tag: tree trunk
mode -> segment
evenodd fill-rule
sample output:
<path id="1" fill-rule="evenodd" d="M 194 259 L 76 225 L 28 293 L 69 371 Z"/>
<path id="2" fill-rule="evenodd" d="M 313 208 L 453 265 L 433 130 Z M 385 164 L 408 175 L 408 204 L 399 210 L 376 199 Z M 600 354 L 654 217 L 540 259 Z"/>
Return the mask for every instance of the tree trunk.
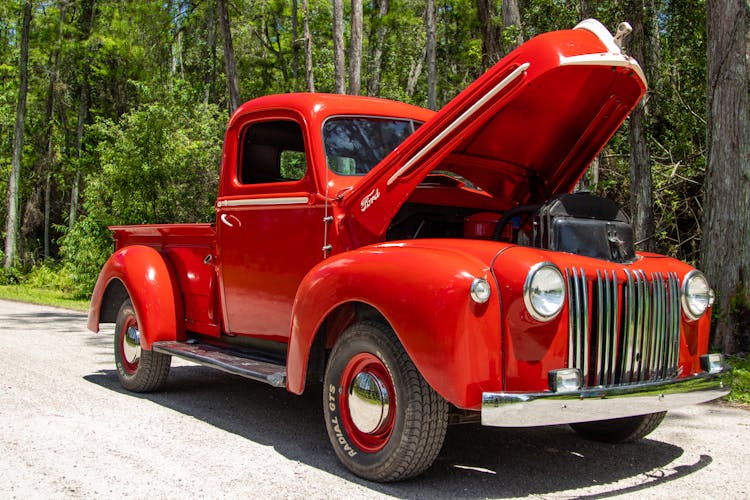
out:
<path id="1" fill-rule="evenodd" d="M 509 30 L 515 31 L 512 37 L 503 36 L 504 40 L 504 52 L 506 55 L 523 43 L 523 40 L 520 11 L 519 9 L 518 0 L 503 0 L 502 5 L 503 29 L 503 33 Z"/>
<path id="2" fill-rule="evenodd" d="M 425 12 L 426 40 L 426 52 L 428 80 L 428 100 L 427 107 L 433 110 L 437 110 L 437 62 L 436 53 L 437 49 L 436 30 L 436 9 L 434 0 L 427 0 Z"/>
<path id="3" fill-rule="evenodd" d="M 204 105 L 208 105 L 214 93 L 215 82 L 216 78 L 215 69 L 216 49 L 215 8 L 209 8 L 207 15 L 206 42 L 205 52 L 203 56 L 208 65 L 204 67 Z"/>
<path id="4" fill-rule="evenodd" d="M 630 147 L 631 209 L 635 243 L 639 249 L 647 251 L 655 251 L 655 224 L 653 210 L 653 187 L 650 160 L 650 154 L 647 142 L 646 132 L 648 121 L 644 99 L 635 108 L 630 117 L 630 134 L 629 139 Z M 626 17 L 630 20 L 633 30 L 627 41 L 628 52 L 639 61 L 645 61 L 646 35 L 644 28 L 644 9 L 643 0 L 628 0 L 625 4 Z"/>
<path id="5" fill-rule="evenodd" d="M 334 62 L 334 92 L 338 94 L 343 94 L 346 92 L 345 79 L 344 30 L 343 25 L 344 11 L 343 0 L 333 0 L 333 40 Z"/>
<path id="6" fill-rule="evenodd" d="M 648 81 L 649 91 L 647 95 L 646 106 L 646 111 L 652 124 L 661 120 L 662 113 L 660 109 L 659 97 L 664 95 L 662 73 L 659 69 L 661 62 L 661 46 L 658 19 L 658 15 L 660 0 L 644 0 L 644 45 L 645 49 L 643 54 L 644 60 L 638 59 L 639 63 L 645 66 L 644 70 Z"/>
<path id="7" fill-rule="evenodd" d="M 311 34 L 309 26 L 309 9 L 307 0 L 301 0 L 303 11 L 303 25 L 305 45 L 305 58 L 306 78 L 307 90 L 310 92 L 315 92 L 312 53 L 312 43 Z"/>
<path id="8" fill-rule="evenodd" d="M 379 8 L 376 33 L 372 45 L 372 56 L 369 70 L 370 76 L 368 87 L 368 95 L 377 97 L 380 93 L 380 82 L 382 59 L 383 49 L 386 33 L 385 17 L 387 16 L 389 8 L 389 0 L 379 0 Z"/>
<path id="9" fill-rule="evenodd" d="M 236 65 L 235 57 L 231 33 L 231 24 L 226 0 L 217 0 L 221 28 L 223 41 L 226 77 L 230 100 L 230 116 L 241 104 L 241 100 Z"/>
<path id="10" fill-rule="evenodd" d="M 351 95 L 359 95 L 361 91 L 361 68 L 362 46 L 363 16 L 363 11 L 362 0 L 352 0 L 351 25 L 350 36 L 349 59 L 349 84 L 348 93 Z"/>
<path id="11" fill-rule="evenodd" d="M 500 59 L 502 55 L 502 31 L 495 21 L 496 15 L 496 3 L 492 0 L 476 0 L 478 16 L 482 33 L 482 71 L 486 70 Z"/>
<path id="12" fill-rule="evenodd" d="M 66 5 L 64 2 L 60 4 L 60 23 L 58 31 L 58 43 L 53 56 L 53 63 L 50 75 L 49 94 L 46 113 L 46 130 L 47 142 L 42 174 L 45 178 L 45 183 L 43 235 L 43 256 L 46 261 L 50 256 L 50 226 L 52 175 L 55 168 L 56 161 L 54 147 L 54 113 L 56 104 L 57 92 L 57 83 L 59 79 L 63 37 L 63 29 L 65 18 Z"/>
<path id="13" fill-rule="evenodd" d="M 426 47 L 424 47 L 419 56 L 412 61 L 407 79 L 406 94 L 409 98 L 413 97 L 419 78 L 421 75 L 426 54 Z"/>
<path id="14" fill-rule="evenodd" d="M 299 61 L 298 18 L 298 0 L 292 0 L 292 7 L 291 19 L 292 27 L 292 75 L 294 82 L 294 90 L 297 91 L 297 84 L 299 69 Z"/>
<path id="15" fill-rule="evenodd" d="M 68 221 L 69 229 L 72 229 L 77 219 L 79 198 L 79 189 L 81 173 L 81 169 L 82 148 L 84 128 L 88 117 L 89 86 L 88 77 L 90 70 L 90 63 L 87 55 L 84 55 L 81 64 L 81 84 L 79 95 L 79 104 L 77 116 L 76 137 L 76 142 L 75 146 L 76 154 L 76 169 L 71 189 L 70 205 Z M 88 39 L 93 25 L 95 6 L 95 0 L 82 1 L 82 9 L 80 25 L 82 41 Z"/>
<path id="16" fill-rule="evenodd" d="M 593 0 L 579 0 L 579 22 L 587 19 L 596 17 L 596 11 Z"/>
<path id="17" fill-rule="evenodd" d="M 32 6 L 30 1 L 26 1 L 23 7 L 23 20 L 21 36 L 21 44 L 19 66 L 19 88 L 17 104 L 10 176 L 8 186 L 5 251 L 4 268 L 9 270 L 17 259 L 17 240 L 19 229 L 19 187 L 24 136 L 24 129 L 26 105 L 26 99 L 28 87 L 28 68 L 29 34 L 32 12 Z"/>
<path id="18" fill-rule="evenodd" d="M 704 198 L 704 222 L 701 249 L 702 267 L 717 294 L 714 343 L 729 354 L 739 349 L 738 335 L 748 331 L 750 296 L 750 153 L 750 125 L 748 121 L 748 90 L 745 36 L 747 29 L 746 0 L 707 0 L 707 144 L 708 148 Z"/>

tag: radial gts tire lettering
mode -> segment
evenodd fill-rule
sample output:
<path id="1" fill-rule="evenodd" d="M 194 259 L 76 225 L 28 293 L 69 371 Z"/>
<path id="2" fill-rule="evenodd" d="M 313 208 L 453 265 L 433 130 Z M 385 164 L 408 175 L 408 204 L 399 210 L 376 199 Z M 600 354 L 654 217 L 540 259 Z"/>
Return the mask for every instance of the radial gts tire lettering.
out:
<path id="1" fill-rule="evenodd" d="M 329 358 L 324 381 L 323 401 L 325 421 L 330 440 L 337 456 L 348 469 L 366 479 L 377 481 L 394 481 L 416 476 L 430 467 L 440 451 L 446 432 L 448 413 L 448 403 L 429 386 L 417 370 L 390 327 L 380 322 L 365 321 L 353 324 L 345 331 L 337 342 Z"/>
<path id="2" fill-rule="evenodd" d="M 122 304 L 117 314 L 114 338 L 114 348 L 115 362 L 120 383 L 125 389 L 135 392 L 149 392 L 159 390 L 164 384 L 170 371 L 171 356 L 149 350 L 141 349 L 141 335 L 135 310 L 131 301 L 128 297 Z"/>

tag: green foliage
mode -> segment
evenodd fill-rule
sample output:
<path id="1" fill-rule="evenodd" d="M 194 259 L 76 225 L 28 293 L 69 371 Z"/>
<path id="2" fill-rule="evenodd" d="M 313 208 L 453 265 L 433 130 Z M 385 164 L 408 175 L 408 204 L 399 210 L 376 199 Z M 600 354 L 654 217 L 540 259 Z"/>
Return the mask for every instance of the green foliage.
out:
<path id="1" fill-rule="evenodd" d="M 14 267 L 7 269 L 1 266 L 0 267 L 0 285 L 14 285 L 20 283 L 22 279 L 23 274 L 18 268 Z M 0 251 L 0 262 L 4 261 L 5 256 L 4 252 Z"/>
<path id="2" fill-rule="evenodd" d="M 47 288 L 37 288 L 24 283 L 11 285 L 0 285 L 0 298 L 10 300 L 49 305 L 84 312 L 88 310 L 89 303 L 88 296 L 84 299 L 75 299 L 70 297 L 64 292 Z"/>
<path id="3" fill-rule="evenodd" d="M 732 388 L 731 393 L 726 397 L 730 401 L 739 402 L 750 405 L 750 360 L 746 356 L 733 356 L 728 358 L 728 364 L 732 367 L 733 375 Z"/>
<path id="4" fill-rule="evenodd" d="M 75 298 L 84 298 L 90 296 L 99 273 L 102 267 L 112 252 L 113 246 L 111 234 L 105 226 L 89 216 L 81 218 L 64 236 L 61 243 L 61 255 L 64 263 L 61 269 L 52 275 L 46 272 L 41 273 L 33 282 L 39 288 L 51 287 L 60 289 L 68 293 Z"/>
<path id="5" fill-rule="evenodd" d="M 216 194 L 221 143 L 224 121 L 214 106 L 192 106 L 174 98 L 165 101 L 145 104 L 126 114 L 118 122 L 103 120 L 95 125 L 93 131 L 98 137 L 96 152 L 100 169 L 88 176 L 84 205 L 90 217 L 102 224 L 131 224 L 206 221 L 212 220 L 212 209 Z"/>

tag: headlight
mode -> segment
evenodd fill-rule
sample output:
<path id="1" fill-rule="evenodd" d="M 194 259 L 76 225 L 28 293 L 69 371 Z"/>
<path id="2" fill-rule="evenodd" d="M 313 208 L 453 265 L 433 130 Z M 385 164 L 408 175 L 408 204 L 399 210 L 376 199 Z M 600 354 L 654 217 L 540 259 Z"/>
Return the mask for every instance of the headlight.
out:
<path id="1" fill-rule="evenodd" d="M 682 290 L 682 303 L 683 309 L 687 317 L 692 320 L 698 320 L 713 302 L 713 293 L 704 275 L 700 271 L 694 270 L 688 273 L 683 281 Z"/>
<path id="2" fill-rule="evenodd" d="M 551 320 L 563 309 L 565 298 L 565 283 L 562 274 L 554 264 L 545 262 L 533 266 L 527 276 L 524 288 L 524 302 L 528 311 L 534 319 L 544 322 Z"/>

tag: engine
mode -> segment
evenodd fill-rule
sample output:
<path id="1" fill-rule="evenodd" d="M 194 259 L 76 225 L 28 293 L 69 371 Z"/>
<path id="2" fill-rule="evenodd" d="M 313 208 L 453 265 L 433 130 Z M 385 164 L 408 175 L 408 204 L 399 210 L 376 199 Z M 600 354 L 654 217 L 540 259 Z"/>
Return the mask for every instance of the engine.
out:
<path id="1" fill-rule="evenodd" d="M 625 213 L 613 201 L 585 192 L 559 195 L 542 205 L 534 215 L 532 228 L 531 243 L 533 247 L 565 252 L 621 263 L 629 262 L 635 260 L 635 253 L 632 228 Z"/>

